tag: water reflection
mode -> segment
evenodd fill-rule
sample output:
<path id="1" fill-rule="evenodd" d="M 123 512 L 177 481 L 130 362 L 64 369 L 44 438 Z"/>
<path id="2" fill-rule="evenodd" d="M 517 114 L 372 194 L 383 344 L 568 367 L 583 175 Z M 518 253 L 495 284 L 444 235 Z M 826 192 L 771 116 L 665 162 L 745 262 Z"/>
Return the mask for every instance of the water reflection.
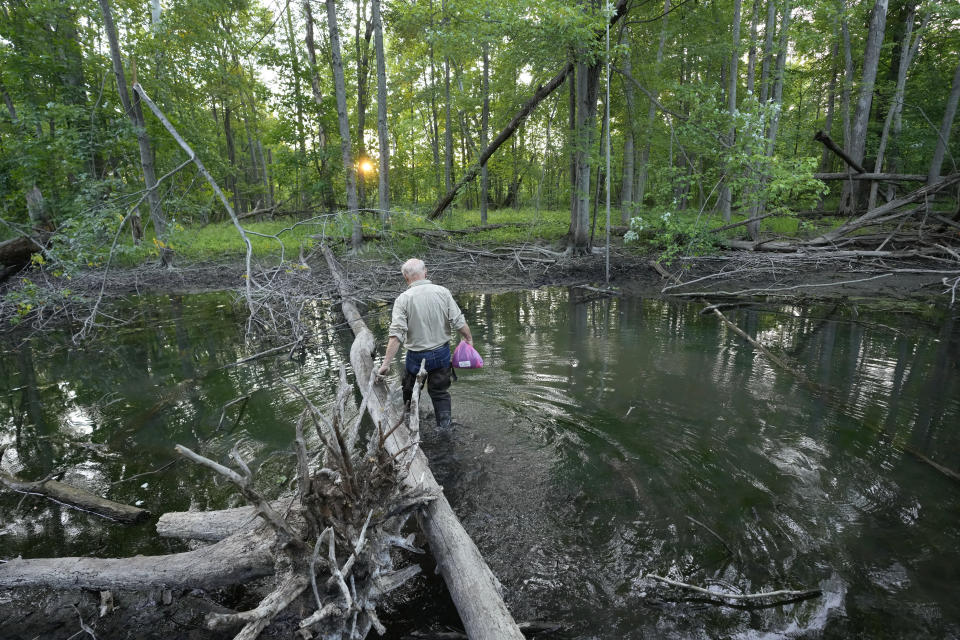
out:
<path id="1" fill-rule="evenodd" d="M 460 298 L 487 367 L 464 373 L 454 389 L 456 430 L 451 438 L 437 439 L 426 429 L 425 447 L 453 505 L 501 580 L 517 618 L 563 620 L 576 638 L 850 636 L 948 636 L 960 633 L 960 605 L 951 597 L 958 560 L 960 493 L 954 483 L 903 451 L 908 446 L 951 469 L 960 467 L 957 425 L 960 414 L 960 328 L 949 313 L 924 310 L 911 316 L 830 305 L 800 309 L 784 305 L 724 310 L 746 333 L 788 355 L 817 387 L 804 386 L 695 306 L 637 299 L 591 299 L 560 288 Z M 197 467 L 181 464 L 142 480 L 110 484 L 172 461 L 176 441 L 220 458 L 236 443 L 257 465 L 262 490 L 275 493 L 291 480 L 290 441 L 299 403 L 280 382 L 294 381 L 320 402 L 331 397 L 351 339 L 323 302 L 308 310 L 316 339 L 302 352 L 226 367 L 249 354 L 241 316 L 228 296 L 139 298 L 139 320 L 106 343 L 75 351 L 53 336 L 0 355 L 0 443 L 12 443 L 3 467 L 31 479 L 69 468 L 72 481 L 155 511 L 236 505 L 234 492 Z M 109 527 L 89 516 L 42 500 L 0 494 L 0 555 L 159 553 L 177 546 L 152 537 L 149 524 L 137 529 Z M 642 577 L 650 572 L 733 591 L 821 587 L 820 599 L 754 611 L 709 605 L 656 587 Z M 421 595 L 411 594 L 391 612 L 393 638 L 430 620 L 456 621 L 436 579 L 423 577 Z M 369 308 L 367 321 L 382 340 L 389 322 L 388 307 Z M 239 421 L 238 404 L 222 411 L 225 403 L 250 395 Z"/>

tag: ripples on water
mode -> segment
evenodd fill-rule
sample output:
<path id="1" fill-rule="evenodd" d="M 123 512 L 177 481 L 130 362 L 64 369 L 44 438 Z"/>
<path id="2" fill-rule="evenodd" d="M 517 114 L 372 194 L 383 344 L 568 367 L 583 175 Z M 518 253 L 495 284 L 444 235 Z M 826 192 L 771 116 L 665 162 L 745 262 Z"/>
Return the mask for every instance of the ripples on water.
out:
<path id="1" fill-rule="evenodd" d="M 565 621 L 574 638 L 717 637 L 949 637 L 960 633 L 955 574 L 960 563 L 959 486 L 903 451 L 905 445 L 954 470 L 960 467 L 957 426 L 960 415 L 960 327 L 949 314 L 927 311 L 910 316 L 863 310 L 856 316 L 836 307 L 743 309 L 726 312 L 732 321 L 765 344 L 788 354 L 818 387 L 802 386 L 694 306 L 639 299 L 581 301 L 563 289 L 459 297 L 487 367 L 463 374 L 454 388 L 456 431 L 442 440 L 426 428 L 424 448 L 455 509 L 492 565 L 518 618 Z M 224 455 L 237 440 L 247 457 L 258 460 L 263 490 L 275 491 L 289 483 L 291 424 L 300 406 L 279 381 L 291 378 L 316 398 L 329 398 L 350 340 L 325 308 L 316 307 L 318 339 L 296 362 L 274 357 L 232 369 L 218 368 L 247 354 L 240 321 L 223 296 L 142 300 L 148 311 L 141 323 L 104 345 L 77 352 L 47 341 L 5 353 L 0 362 L 8 390 L 0 402 L 0 442 L 20 441 L 19 455 L 6 458 L 5 467 L 32 478 L 69 465 L 75 481 L 154 510 L 221 507 L 237 503 L 233 493 L 202 470 L 180 463 L 166 473 L 110 487 L 110 482 L 166 463 L 173 441 L 199 447 L 211 456 Z M 86 516 L 32 499 L 16 512 L 17 497 L 0 495 L 0 556 L 90 552 L 98 555 L 165 552 L 149 531 L 104 527 Z M 765 609 L 718 607 L 643 579 L 649 572 L 727 591 L 821 588 L 821 598 Z M 424 578 L 391 613 L 394 631 L 456 620 L 437 578 Z M 252 397 L 235 427 L 236 405 L 221 422 L 221 405 L 248 392 Z M 374 308 L 369 323 L 383 337 L 388 308 Z"/>

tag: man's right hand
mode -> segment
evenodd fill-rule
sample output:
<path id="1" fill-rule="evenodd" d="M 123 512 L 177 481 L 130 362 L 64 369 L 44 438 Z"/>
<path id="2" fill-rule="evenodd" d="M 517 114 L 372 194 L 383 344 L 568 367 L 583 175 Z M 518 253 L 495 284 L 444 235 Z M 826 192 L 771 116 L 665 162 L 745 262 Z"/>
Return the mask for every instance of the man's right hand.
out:
<path id="1" fill-rule="evenodd" d="M 390 370 L 390 365 L 388 362 L 384 362 L 380 367 L 377 372 L 378 377 L 385 376 Z"/>

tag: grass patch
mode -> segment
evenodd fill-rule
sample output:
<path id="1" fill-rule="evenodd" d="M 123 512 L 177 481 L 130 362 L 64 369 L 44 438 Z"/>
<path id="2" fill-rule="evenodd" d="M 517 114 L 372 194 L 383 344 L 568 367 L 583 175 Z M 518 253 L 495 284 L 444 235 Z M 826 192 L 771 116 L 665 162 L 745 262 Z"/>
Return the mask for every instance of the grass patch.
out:
<path id="1" fill-rule="evenodd" d="M 164 246 L 158 240 L 150 227 L 140 247 L 134 247 L 128 234 L 123 237 L 115 262 L 122 266 L 132 266 L 157 259 L 161 246 L 172 247 L 178 261 L 195 262 L 240 259 L 245 255 L 246 246 L 232 222 L 225 221 L 205 225 L 177 226 L 170 230 Z M 325 237 L 333 244 L 349 243 L 352 230 L 352 218 L 341 214 L 330 214 L 307 220 L 280 218 L 262 222 L 242 221 L 252 245 L 254 257 L 277 259 L 282 255 L 288 260 L 297 260 L 302 250 L 306 253 Z M 361 218 L 368 252 L 390 254 L 423 254 L 427 248 L 425 240 L 407 232 L 416 229 L 448 230 L 480 226 L 480 215 L 478 210 L 454 210 L 437 221 L 429 221 L 424 215 L 401 213 L 392 216 L 385 230 L 378 215 L 365 214 Z M 504 209 L 489 211 L 488 224 L 508 223 L 512 226 L 454 236 L 454 240 L 481 246 L 513 245 L 525 243 L 557 243 L 566 235 L 569 225 L 569 213 L 565 211 L 545 211 Z M 368 237 L 382 234 L 389 242 L 371 241 Z M 597 232 L 602 238 L 602 224 L 599 220 Z"/>

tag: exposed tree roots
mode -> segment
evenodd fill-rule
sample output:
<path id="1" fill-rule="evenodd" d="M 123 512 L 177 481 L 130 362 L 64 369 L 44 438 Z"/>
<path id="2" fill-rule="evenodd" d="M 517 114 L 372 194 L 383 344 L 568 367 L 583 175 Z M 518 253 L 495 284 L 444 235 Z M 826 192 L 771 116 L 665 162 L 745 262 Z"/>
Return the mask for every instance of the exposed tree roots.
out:
<path id="1" fill-rule="evenodd" d="M 253 488 L 253 473 L 235 448 L 231 455 L 234 467 L 228 467 L 179 445 L 178 453 L 230 480 L 253 507 L 243 511 L 232 510 L 229 526 L 206 527 L 207 540 L 226 534 L 219 542 L 194 551 L 164 556 L 114 559 L 80 558 L 13 559 L 0 565 L 0 589 L 34 588 L 115 590 L 176 589 L 211 589 L 243 583 L 258 577 L 272 576 L 275 587 L 255 608 L 244 612 L 212 611 L 204 624 L 211 630 L 238 628 L 234 638 L 253 640 L 279 615 L 297 601 L 305 612 L 299 624 L 298 638 L 348 639 L 365 638 L 370 629 L 385 630 L 376 613 L 378 600 L 420 572 L 417 565 L 397 569 L 390 551 L 395 548 L 421 553 L 402 530 L 410 514 L 437 498 L 433 493 L 403 484 L 419 444 L 415 439 L 405 451 L 391 453 L 385 445 L 386 435 L 381 427 L 362 443 L 358 431 L 366 403 L 355 416 L 348 416 L 348 402 L 353 393 L 343 369 L 332 418 L 327 418 L 298 390 L 307 406 L 295 426 L 298 478 L 296 495 L 285 501 L 268 501 Z M 308 453 L 303 428 L 310 424 L 324 446 L 318 454 Z M 405 416 L 410 434 L 419 434 L 417 403 Z"/>

